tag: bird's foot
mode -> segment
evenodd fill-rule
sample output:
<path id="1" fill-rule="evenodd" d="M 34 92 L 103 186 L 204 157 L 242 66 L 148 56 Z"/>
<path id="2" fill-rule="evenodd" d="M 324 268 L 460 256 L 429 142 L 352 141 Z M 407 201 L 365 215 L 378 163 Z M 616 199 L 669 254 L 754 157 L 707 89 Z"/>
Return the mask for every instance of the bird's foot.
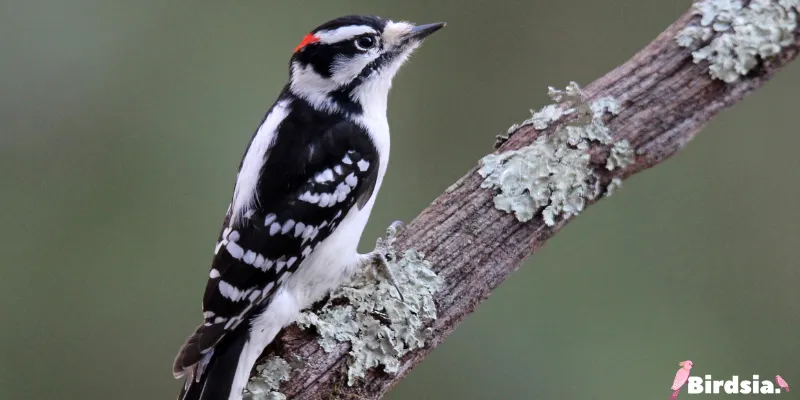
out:
<path id="1" fill-rule="evenodd" d="M 394 221 L 387 229 L 385 238 L 377 238 L 375 250 L 365 255 L 365 260 L 371 267 L 371 271 L 373 279 L 377 280 L 381 277 L 391 284 L 397 291 L 400 297 L 401 301 L 404 301 L 402 293 L 397 284 L 389 262 L 395 260 L 395 252 L 393 246 L 396 240 L 397 233 L 402 229 L 403 225 L 402 221 Z"/>

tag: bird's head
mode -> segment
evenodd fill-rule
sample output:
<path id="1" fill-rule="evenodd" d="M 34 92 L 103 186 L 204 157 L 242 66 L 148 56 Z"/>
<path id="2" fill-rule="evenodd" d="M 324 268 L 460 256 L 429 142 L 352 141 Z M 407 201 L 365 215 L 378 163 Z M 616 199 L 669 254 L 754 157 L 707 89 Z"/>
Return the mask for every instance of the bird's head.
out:
<path id="1" fill-rule="evenodd" d="M 377 103 L 377 107 L 385 109 L 386 98 L 393 78 L 402 65 L 427 36 L 443 27 L 444 23 L 417 25 L 406 22 L 395 22 L 374 16 L 346 16 L 326 22 L 307 34 L 296 48 L 290 62 L 290 79 L 289 88 L 292 93 L 306 100 L 318 109 L 330 109 L 359 114 L 368 103 Z"/>
<path id="2" fill-rule="evenodd" d="M 693 364 L 691 360 L 685 360 L 687 361 L 680 362 L 679 365 L 680 366 L 687 370 L 692 368 Z"/>

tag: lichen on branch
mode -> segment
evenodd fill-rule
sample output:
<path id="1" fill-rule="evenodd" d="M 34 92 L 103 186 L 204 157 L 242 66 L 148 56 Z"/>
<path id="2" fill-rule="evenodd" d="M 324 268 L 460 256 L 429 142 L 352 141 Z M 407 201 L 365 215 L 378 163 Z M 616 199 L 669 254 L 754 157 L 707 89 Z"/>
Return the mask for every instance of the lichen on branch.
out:
<path id="1" fill-rule="evenodd" d="M 335 291 L 322 309 L 305 311 L 296 322 L 305 329 L 313 327 L 319 335 L 318 342 L 324 350 L 330 352 L 341 342 L 349 342 L 350 347 L 347 376 L 351 387 L 358 378 L 363 378 L 368 369 L 381 366 L 386 373 L 396 373 L 400 364 L 400 357 L 413 350 L 424 347 L 429 331 L 424 327 L 438 316 L 433 296 L 441 287 L 442 281 L 431 268 L 430 262 L 424 260 L 424 255 L 414 249 L 407 249 L 398 260 L 394 246 L 394 235 L 390 231 L 386 239 L 379 239 L 376 250 L 385 252 L 394 283 L 379 274 L 375 276 L 368 271 L 356 275 L 353 280 Z"/>
<path id="2" fill-rule="evenodd" d="M 735 82 L 748 73 L 762 60 L 778 55 L 786 47 L 794 43 L 797 26 L 797 12 L 800 7 L 800 0 L 752 0 L 746 5 L 740 0 L 703 0 L 694 4 L 693 14 L 701 17 L 699 23 L 691 24 L 683 29 L 676 38 L 680 46 L 693 49 L 692 55 L 695 63 L 705 61 L 709 63 L 710 76 L 728 83 Z"/>
<path id="3" fill-rule="evenodd" d="M 513 212 L 517 219 L 523 222 L 530 220 L 540 209 L 546 224 L 552 226 L 559 215 L 567 219 L 580 213 L 588 201 L 594 200 L 604 192 L 611 192 L 600 187 L 600 182 L 590 161 L 589 148 L 593 143 L 610 146 L 609 154 L 605 166 L 608 171 L 623 168 L 632 162 L 634 153 L 626 140 L 615 141 L 603 120 L 604 113 L 618 114 L 618 105 L 613 98 L 602 98 L 592 103 L 585 102 L 580 87 L 572 81 L 564 91 L 549 88 L 549 95 L 556 103 L 544 107 L 521 124 L 512 126 L 511 134 L 523 126 L 532 125 L 535 130 L 542 130 L 565 117 L 570 118 L 570 122 L 560 125 L 549 135 L 539 137 L 534 143 L 519 149 L 485 156 L 478 172 L 484 179 L 482 187 L 495 189 L 497 193 L 494 198 L 495 207 L 506 212 Z M 614 188 L 618 187 L 621 181 L 614 181 Z"/>
<path id="4" fill-rule="evenodd" d="M 256 367 L 256 372 L 255 377 L 251 378 L 244 392 L 244 400 L 286 400 L 286 396 L 279 391 L 280 383 L 289 379 L 291 372 L 291 367 L 288 362 L 281 358 L 276 356 L 272 356 Z"/>

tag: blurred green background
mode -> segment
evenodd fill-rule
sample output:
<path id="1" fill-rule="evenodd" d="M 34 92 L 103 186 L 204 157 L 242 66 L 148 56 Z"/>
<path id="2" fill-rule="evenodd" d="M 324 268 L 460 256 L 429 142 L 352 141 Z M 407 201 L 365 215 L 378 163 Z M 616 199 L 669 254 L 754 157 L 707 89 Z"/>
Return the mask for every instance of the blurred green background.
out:
<path id="1" fill-rule="evenodd" d="M 495 136 L 548 102 L 546 86 L 564 87 L 571 79 L 585 86 L 638 51 L 684 11 L 691 1 L 638 0 L 596 1 L 318 1 L 314 2 L 101 0 L 1 0 L 0 5 L 0 249 L 0 399 L 171 399 L 180 385 L 171 376 L 171 362 L 181 343 L 201 319 L 199 307 L 214 244 L 231 192 L 238 163 L 251 134 L 287 78 L 287 61 L 294 46 L 312 27 L 341 14 L 366 13 L 419 22 L 448 21 L 448 27 L 431 38 L 396 79 L 388 110 L 393 135 L 392 162 L 361 248 L 367 252 L 391 220 L 409 220 L 490 150 Z M 799 386 L 800 270 L 798 266 L 800 167 L 797 102 L 800 63 L 794 63 L 763 88 L 714 120 L 690 146 L 665 164 L 632 178 L 615 197 L 591 207 L 507 280 L 456 332 L 387 397 L 391 399 L 666 399 L 679 360 L 693 359 L 693 375 L 783 377 Z"/>

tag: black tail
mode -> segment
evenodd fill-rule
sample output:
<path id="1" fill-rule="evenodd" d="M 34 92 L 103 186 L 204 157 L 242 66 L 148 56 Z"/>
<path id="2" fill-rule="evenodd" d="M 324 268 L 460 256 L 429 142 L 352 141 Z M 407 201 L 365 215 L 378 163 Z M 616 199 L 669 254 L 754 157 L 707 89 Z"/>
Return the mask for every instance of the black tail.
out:
<path id="1" fill-rule="evenodd" d="M 186 375 L 186 381 L 177 400 L 228 400 L 241 354 L 249 336 L 246 329 L 237 329 L 230 333 L 219 343 L 215 347 L 208 363 L 200 372 L 199 377 L 192 373 Z M 240 328 L 248 324 L 241 324 Z"/>

